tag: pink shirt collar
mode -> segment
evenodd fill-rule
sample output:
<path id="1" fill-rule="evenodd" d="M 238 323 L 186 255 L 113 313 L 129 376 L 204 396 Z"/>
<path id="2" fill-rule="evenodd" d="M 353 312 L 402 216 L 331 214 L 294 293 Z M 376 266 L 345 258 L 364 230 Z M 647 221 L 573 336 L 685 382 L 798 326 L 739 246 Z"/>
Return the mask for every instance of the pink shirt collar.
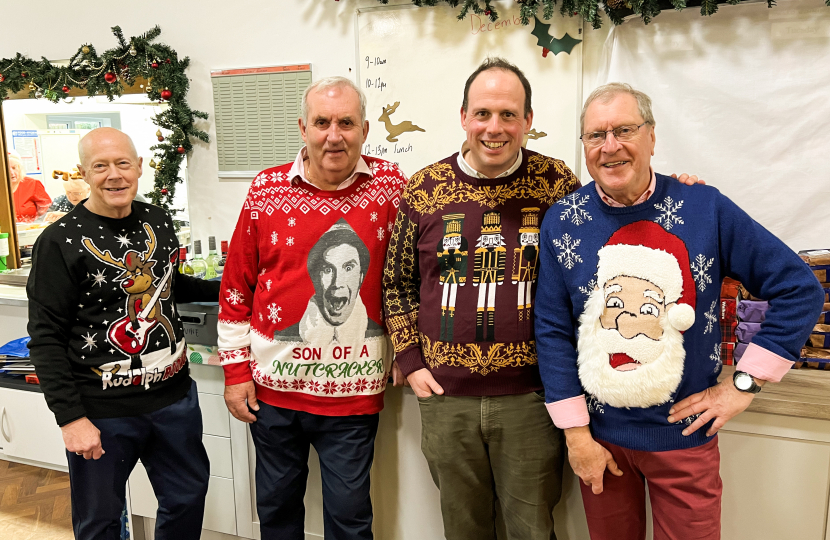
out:
<path id="1" fill-rule="evenodd" d="M 631 206 L 638 205 L 648 200 L 655 190 L 656 186 L 656 175 L 650 167 L 651 179 L 650 184 L 646 190 Z M 597 192 L 601 200 L 609 206 L 616 208 L 621 208 L 627 206 L 616 201 L 605 193 L 596 181 L 594 181 Z"/>
<path id="2" fill-rule="evenodd" d="M 305 168 L 303 163 L 309 154 L 305 145 L 299 152 L 294 162 L 288 172 L 288 178 L 293 182 L 297 178 L 310 185 L 314 185 L 306 179 Z M 373 177 L 371 170 L 361 155 L 354 170 L 349 177 L 338 186 L 336 190 L 341 190 L 346 188 L 353 184 L 362 173 Z"/>

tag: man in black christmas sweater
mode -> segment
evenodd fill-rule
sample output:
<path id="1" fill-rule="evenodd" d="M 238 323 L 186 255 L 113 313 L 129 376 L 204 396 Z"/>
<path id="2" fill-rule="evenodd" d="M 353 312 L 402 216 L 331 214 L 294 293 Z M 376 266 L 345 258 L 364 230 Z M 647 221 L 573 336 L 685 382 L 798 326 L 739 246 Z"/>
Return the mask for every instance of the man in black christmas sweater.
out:
<path id="1" fill-rule="evenodd" d="M 46 400 L 61 428 L 66 448 L 72 488 L 73 528 L 77 539 L 118 539 L 125 498 L 125 483 L 139 458 L 143 462 L 159 502 L 155 538 L 196 539 L 200 536 L 209 472 L 208 458 L 201 441 L 202 421 L 195 385 L 187 368 L 185 340 L 174 302 L 217 301 L 220 284 L 198 280 L 176 273 L 178 242 L 172 220 L 162 209 L 135 200 L 142 163 L 129 136 L 113 128 L 99 128 L 86 135 L 79 144 L 80 170 L 91 189 L 89 197 L 43 232 L 34 247 L 32 269 L 28 282 L 30 351 Z"/>

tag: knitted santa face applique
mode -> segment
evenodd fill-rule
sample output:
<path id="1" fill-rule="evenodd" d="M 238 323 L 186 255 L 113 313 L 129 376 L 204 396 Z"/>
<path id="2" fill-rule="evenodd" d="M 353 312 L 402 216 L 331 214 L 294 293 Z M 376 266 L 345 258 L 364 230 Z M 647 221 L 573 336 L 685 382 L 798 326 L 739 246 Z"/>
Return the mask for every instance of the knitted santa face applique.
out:
<path id="1" fill-rule="evenodd" d="M 583 387 L 600 401 L 615 407 L 649 407 L 666 403 L 677 389 L 683 376 L 685 353 L 682 333 L 694 324 L 695 288 L 690 269 L 688 251 L 683 241 L 653 221 L 639 221 L 618 229 L 598 253 L 597 286 L 591 293 L 579 321 L 578 355 L 579 375 Z"/>

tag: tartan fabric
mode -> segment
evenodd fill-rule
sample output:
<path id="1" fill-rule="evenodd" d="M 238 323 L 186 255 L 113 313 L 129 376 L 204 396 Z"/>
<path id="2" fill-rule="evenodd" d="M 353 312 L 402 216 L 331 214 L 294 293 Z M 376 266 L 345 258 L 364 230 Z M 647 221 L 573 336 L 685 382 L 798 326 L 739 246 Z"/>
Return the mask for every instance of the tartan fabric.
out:
<path id="1" fill-rule="evenodd" d="M 721 342 L 721 358 L 723 365 L 734 365 L 734 354 L 735 342 Z"/>

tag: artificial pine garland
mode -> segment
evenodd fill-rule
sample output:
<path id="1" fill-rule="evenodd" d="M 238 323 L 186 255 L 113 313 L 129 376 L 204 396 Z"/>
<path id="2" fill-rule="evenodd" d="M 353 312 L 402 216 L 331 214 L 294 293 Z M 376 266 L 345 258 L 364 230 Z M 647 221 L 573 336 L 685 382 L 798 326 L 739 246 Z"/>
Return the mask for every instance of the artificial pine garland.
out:
<path id="1" fill-rule="evenodd" d="M 149 164 L 155 169 L 154 188 L 149 194 L 152 203 L 163 208 L 169 213 L 176 210 L 170 208 L 179 179 L 179 169 L 186 153 L 192 150 L 191 137 L 207 142 L 209 138 L 207 133 L 194 127 L 194 119 L 208 117 L 207 113 L 191 109 L 185 101 L 190 82 L 185 74 L 190 58 L 179 59 L 177 53 L 167 45 L 151 42 L 162 33 L 158 26 L 139 36 L 126 40 L 119 26 L 114 26 L 112 31 L 118 41 L 118 46 L 99 55 L 91 44 L 82 45 L 70 60 L 68 66 L 55 66 L 46 58 L 36 61 L 18 54 L 12 59 L 0 59 L 0 99 L 28 88 L 30 97 L 47 99 L 56 102 L 66 97 L 73 88 L 85 89 L 89 96 L 105 95 L 110 99 L 122 95 L 124 87 L 135 85 L 137 76 L 147 80 L 146 92 L 151 100 L 169 103 L 169 109 L 154 116 L 154 123 L 172 133 L 165 138 L 160 130 L 155 133 L 160 143 L 151 147 L 156 154 Z"/>
<path id="2" fill-rule="evenodd" d="M 709 16 L 717 12 L 719 4 L 724 3 L 733 5 L 739 4 L 741 0 L 608 0 L 602 3 L 598 0 L 562 0 L 558 12 L 564 16 L 573 16 L 580 15 L 596 29 L 601 27 L 601 19 L 599 11 L 601 7 L 615 25 L 621 24 L 626 16 L 638 14 L 646 25 L 663 10 L 668 9 L 682 10 L 687 7 L 700 6 L 701 15 Z M 492 0 L 412 0 L 416 6 L 434 6 L 442 1 L 446 1 L 451 7 L 458 7 L 461 3 L 461 9 L 458 16 L 459 20 L 464 19 L 469 12 L 487 16 L 494 23 L 499 17 Z M 558 0 L 516 0 L 520 6 L 520 16 L 523 25 L 527 25 L 541 8 L 544 19 L 548 20 L 553 16 Z M 765 0 L 770 8 L 776 4 L 775 0 Z M 387 4 L 389 0 L 377 0 L 382 4 Z M 825 0 L 825 5 L 830 6 L 830 0 Z"/>

